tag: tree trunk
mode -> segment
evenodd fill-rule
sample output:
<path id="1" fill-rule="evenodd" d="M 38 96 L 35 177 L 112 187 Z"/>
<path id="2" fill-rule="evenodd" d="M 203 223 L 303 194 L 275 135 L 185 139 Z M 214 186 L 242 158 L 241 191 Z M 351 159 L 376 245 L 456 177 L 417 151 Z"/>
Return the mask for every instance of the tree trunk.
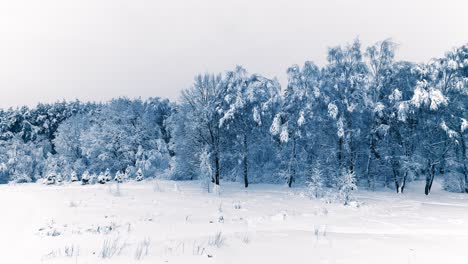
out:
<path id="1" fill-rule="evenodd" d="M 429 195 L 433 182 L 435 174 L 435 164 L 433 164 L 429 159 L 428 164 L 428 173 L 426 177 L 425 192 L 426 195 Z"/>
<path id="2" fill-rule="evenodd" d="M 458 133 L 462 136 L 460 136 L 460 143 L 461 149 L 460 162 L 462 163 L 463 169 L 464 179 L 465 183 L 464 188 L 465 193 L 468 193 L 468 170 L 466 162 L 466 147 L 464 138 L 462 133 L 460 132 Z"/>
<path id="3" fill-rule="evenodd" d="M 244 180 L 245 188 L 248 188 L 249 184 L 248 177 L 248 149 L 247 140 L 247 136 L 248 135 L 244 134 L 244 140 L 243 145 L 244 143 L 243 150 L 243 168 Z"/>
<path id="4" fill-rule="evenodd" d="M 371 152 L 369 148 L 368 155 L 368 159 L 366 169 L 367 180 L 368 188 L 374 190 L 375 190 L 375 185 L 371 179 L 370 170 L 372 158 L 371 157 Z"/>
<path id="5" fill-rule="evenodd" d="M 290 169 L 290 173 L 288 181 L 288 187 L 291 188 L 295 178 L 296 170 L 296 139 L 294 135 L 293 140 L 293 147 L 292 160 L 290 164 L 291 168 Z"/>
<path id="6" fill-rule="evenodd" d="M 214 181 L 215 185 L 220 185 L 220 171 L 219 158 L 219 154 L 216 150 L 215 155 L 215 176 Z"/>
<path id="7" fill-rule="evenodd" d="M 342 160 L 343 156 L 342 152 L 343 146 L 343 138 L 341 137 L 339 137 L 338 142 L 338 164 L 340 172 L 342 169 Z"/>
<path id="8" fill-rule="evenodd" d="M 400 187 L 400 193 L 403 193 L 404 191 L 405 185 L 406 187 L 406 183 L 408 172 L 409 171 L 405 171 L 405 175 L 404 176 L 403 181 Z"/>
<path id="9" fill-rule="evenodd" d="M 398 169 L 394 168 L 396 167 L 395 164 L 392 164 L 392 169 L 394 176 L 394 178 L 395 188 L 398 195 L 400 192 L 400 186 L 401 188 L 399 181 L 399 173 Z M 394 163 L 393 161 L 392 163 Z"/>

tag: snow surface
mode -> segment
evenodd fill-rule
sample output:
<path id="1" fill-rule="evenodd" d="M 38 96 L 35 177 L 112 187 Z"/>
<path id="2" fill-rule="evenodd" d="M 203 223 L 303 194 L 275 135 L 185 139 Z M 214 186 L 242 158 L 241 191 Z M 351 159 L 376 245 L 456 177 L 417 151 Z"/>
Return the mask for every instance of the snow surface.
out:
<path id="1" fill-rule="evenodd" d="M 356 194 L 362 205 L 358 207 L 343 206 L 337 203 L 329 204 L 319 200 L 311 200 L 303 195 L 304 190 L 275 185 L 252 185 L 246 192 L 239 183 L 223 183 L 221 196 L 202 192 L 197 182 L 151 181 L 133 182 L 121 184 L 93 185 L 66 184 L 62 186 L 46 186 L 41 184 L 1 185 L 0 249 L 1 263 L 244 263 L 360 263 L 467 263 L 468 227 L 468 200 L 466 194 L 446 193 L 436 186 L 429 197 L 424 195 L 420 184 L 412 183 L 406 194 L 398 195 L 390 191 L 371 192 L 360 191 Z M 105 241 L 115 244 L 116 253 L 109 258 L 103 259 L 101 255 Z"/>

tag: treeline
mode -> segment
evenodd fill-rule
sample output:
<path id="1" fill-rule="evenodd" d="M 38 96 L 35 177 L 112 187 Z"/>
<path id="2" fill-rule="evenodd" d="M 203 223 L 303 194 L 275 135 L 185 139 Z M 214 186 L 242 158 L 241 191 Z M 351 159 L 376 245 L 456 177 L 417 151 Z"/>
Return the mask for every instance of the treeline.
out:
<path id="1" fill-rule="evenodd" d="M 140 169 L 144 175 L 177 180 L 207 179 L 218 186 L 221 180 L 242 182 L 247 187 L 250 182 L 286 183 L 290 186 L 313 181 L 319 185 L 337 189 L 344 178 L 351 185 L 353 180 L 360 186 L 372 189 L 388 187 L 402 193 L 408 182 L 418 179 L 426 180 L 425 193 L 429 194 L 435 176 L 442 179 L 447 190 L 468 193 L 467 143 L 468 119 L 468 44 L 448 52 L 445 56 L 423 64 L 395 60 L 396 45 L 389 39 L 363 49 L 357 39 L 352 44 L 328 49 L 327 64 L 320 67 L 309 61 L 302 66 L 294 65 L 287 69 L 288 85 L 282 90 L 278 81 L 256 74 L 249 74 L 242 66 L 221 74 L 201 74 L 196 76 L 192 87 L 183 91 L 179 103 L 153 98 L 146 100 L 115 99 L 106 103 L 63 102 L 52 104 L 41 104 L 32 109 L 25 107 L 0 111 L 0 181 L 31 182 L 53 173 L 68 179 L 73 174 L 82 175 L 86 170 L 94 175 L 109 170 L 113 173 L 127 172 L 130 176 Z"/>

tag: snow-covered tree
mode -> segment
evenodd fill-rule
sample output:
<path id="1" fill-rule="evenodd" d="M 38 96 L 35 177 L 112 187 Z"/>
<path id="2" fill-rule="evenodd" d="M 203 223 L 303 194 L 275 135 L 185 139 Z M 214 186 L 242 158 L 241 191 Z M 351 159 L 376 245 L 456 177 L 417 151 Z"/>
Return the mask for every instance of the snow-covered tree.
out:
<path id="1" fill-rule="evenodd" d="M 249 75 L 244 68 L 239 66 L 233 71 L 227 72 L 223 82 L 226 87 L 226 90 L 223 103 L 221 108 L 222 114 L 219 125 L 227 130 L 227 134 L 232 134 L 230 143 L 234 146 L 230 149 L 239 154 L 237 157 L 241 160 L 244 185 L 246 189 L 249 184 L 249 163 L 252 164 L 249 154 L 257 149 L 250 146 L 252 142 L 257 142 L 264 137 L 269 137 L 266 129 L 261 128 L 270 123 L 272 113 L 278 105 L 279 85 L 277 81 L 271 80 L 258 75 Z"/>
<path id="2" fill-rule="evenodd" d="M 214 170 L 213 181 L 216 185 L 220 185 L 220 164 L 222 129 L 220 125 L 221 114 L 220 109 L 225 93 L 225 87 L 222 82 L 221 75 L 214 75 L 207 74 L 196 76 L 192 88 L 182 91 L 182 103 L 185 107 L 179 109 L 189 110 L 183 114 L 187 115 L 189 123 L 185 125 L 188 127 L 189 138 L 194 140 L 198 145 L 198 153 L 202 152 L 204 147 L 208 146 L 210 149 L 211 156 L 214 161 Z"/>
<path id="3" fill-rule="evenodd" d="M 366 96 L 368 76 L 368 69 L 365 63 L 364 63 L 359 40 L 355 40 L 352 44 L 345 47 L 340 46 L 329 49 L 327 58 L 328 62 L 324 70 L 322 88 L 325 94 L 329 98 L 328 109 L 330 120 L 334 125 L 335 133 L 331 134 L 335 137 L 336 147 L 337 172 L 341 172 L 346 171 L 355 172 L 358 160 L 358 149 L 362 142 L 361 129 L 363 125 L 363 116 L 362 114 Z"/>
<path id="4" fill-rule="evenodd" d="M 324 190 L 324 183 L 323 185 L 324 178 L 321 170 L 318 165 L 317 163 L 315 166 L 310 166 L 308 173 L 309 177 L 306 183 L 307 185 L 307 195 L 311 198 L 319 198 L 323 196 Z"/>
<path id="5" fill-rule="evenodd" d="M 275 116 L 270 130 L 272 135 L 278 138 L 279 143 L 287 146 L 286 151 L 289 152 L 286 156 L 287 181 L 288 186 L 291 187 L 295 179 L 297 171 L 302 169 L 301 161 L 306 161 L 298 156 L 300 146 L 304 145 L 297 143 L 307 135 L 307 124 L 311 124 L 311 120 L 313 113 L 314 101 L 319 95 L 318 89 L 320 74 L 319 68 L 311 62 L 306 62 L 302 70 L 296 64 L 287 69 L 288 77 L 288 85 L 284 93 L 282 105 L 280 110 Z M 300 143 L 308 142 L 306 139 Z"/>
<path id="6" fill-rule="evenodd" d="M 72 171 L 71 173 L 70 180 L 71 182 L 75 182 L 79 181 L 76 171 Z"/>
<path id="7" fill-rule="evenodd" d="M 105 184 L 107 182 L 106 180 L 103 172 L 102 172 L 98 175 L 97 180 L 97 182 L 101 184 Z"/>
<path id="8" fill-rule="evenodd" d="M 357 188 L 355 176 L 354 172 L 350 171 L 346 172 L 348 173 L 342 173 L 342 177 L 340 185 L 340 196 L 345 206 L 351 204 L 349 203 L 355 200 L 353 193 L 357 190 Z"/>
<path id="9" fill-rule="evenodd" d="M 109 168 L 107 168 L 104 174 L 104 179 L 106 182 L 110 182 L 112 179 L 111 173 Z"/>
<path id="10" fill-rule="evenodd" d="M 87 170 L 83 172 L 81 179 L 82 185 L 86 185 L 90 183 L 91 177 L 91 176 Z"/>
<path id="11" fill-rule="evenodd" d="M 119 171 L 117 171 L 115 175 L 114 180 L 115 181 L 118 183 L 122 183 L 123 181 L 123 176 L 121 172 Z"/>

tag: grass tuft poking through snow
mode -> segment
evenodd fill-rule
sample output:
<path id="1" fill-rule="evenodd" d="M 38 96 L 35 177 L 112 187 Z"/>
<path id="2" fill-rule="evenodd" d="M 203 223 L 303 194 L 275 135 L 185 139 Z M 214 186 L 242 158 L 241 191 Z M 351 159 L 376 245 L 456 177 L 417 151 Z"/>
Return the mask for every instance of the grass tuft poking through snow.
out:
<path id="1" fill-rule="evenodd" d="M 108 238 L 104 240 L 100 254 L 101 259 L 109 259 L 113 257 L 115 255 L 120 255 L 120 254 L 125 247 L 127 243 L 121 243 L 120 241 L 120 237 L 115 237 L 117 238 Z"/>
<path id="2" fill-rule="evenodd" d="M 241 238 L 241 241 L 245 244 L 250 244 L 251 240 L 251 239 L 248 234 L 244 234 Z"/>
<path id="3" fill-rule="evenodd" d="M 213 236 L 209 237 L 208 241 L 208 245 L 213 247 L 216 246 L 217 248 L 221 248 L 225 243 L 225 238 L 222 233 L 223 232 L 219 231 Z"/>
<path id="4" fill-rule="evenodd" d="M 78 247 L 73 244 L 69 245 L 66 245 L 64 249 L 64 253 L 66 257 L 78 257 L 79 255 L 79 251 L 80 251 L 79 247 Z"/>
<path id="5" fill-rule="evenodd" d="M 135 259 L 139 261 L 140 260 L 145 256 L 148 256 L 149 252 L 149 249 L 151 242 L 150 238 L 145 238 L 145 239 L 138 243 L 135 253 Z"/>

